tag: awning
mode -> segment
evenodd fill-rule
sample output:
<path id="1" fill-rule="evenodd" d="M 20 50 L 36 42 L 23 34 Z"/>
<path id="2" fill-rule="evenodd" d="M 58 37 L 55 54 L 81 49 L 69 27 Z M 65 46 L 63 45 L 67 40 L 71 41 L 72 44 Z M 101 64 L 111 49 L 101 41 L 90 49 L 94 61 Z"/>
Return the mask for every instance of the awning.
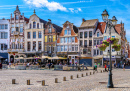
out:
<path id="1" fill-rule="evenodd" d="M 14 58 L 17 59 L 26 59 L 23 57 L 17 57 L 19 58 Z"/>
<path id="2" fill-rule="evenodd" d="M 42 60 L 43 59 L 49 58 L 48 59 L 52 57 L 46 56 L 42 56 Z"/>
<path id="3" fill-rule="evenodd" d="M 4 58 L 8 59 L 8 53 L 0 53 L 0 58 Z"/>
<path id="4" fill-rule="evenodd" d="M 67 58 L 55 56 L 56 57 L 52 57 L 48 59 L 67 59 Z"/>

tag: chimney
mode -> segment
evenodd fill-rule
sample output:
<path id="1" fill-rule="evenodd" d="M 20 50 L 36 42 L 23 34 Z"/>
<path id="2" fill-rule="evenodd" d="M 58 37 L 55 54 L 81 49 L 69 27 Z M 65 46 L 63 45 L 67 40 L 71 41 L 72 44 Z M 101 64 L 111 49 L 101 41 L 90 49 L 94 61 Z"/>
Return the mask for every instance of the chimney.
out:
<path id="1" fill-rule="evenodd" d="M 48 19 L 49 22 L 51 22 L 51 19 Z"/>
<path id="2" fill-rule="evenodd" d="M 82 22 L 85 22 L 85 19 L 83 17 Z"/>

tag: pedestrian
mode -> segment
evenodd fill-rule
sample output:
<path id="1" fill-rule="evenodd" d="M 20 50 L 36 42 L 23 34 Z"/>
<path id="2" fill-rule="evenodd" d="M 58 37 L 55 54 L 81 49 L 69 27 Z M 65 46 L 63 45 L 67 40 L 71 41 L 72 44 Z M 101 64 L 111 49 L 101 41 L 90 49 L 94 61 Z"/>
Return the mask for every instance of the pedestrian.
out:
<path id="1" fill-rule="evenodd" d="M 48 64 L 49 70 L 51 66 L 51 63 Z"/>
<path id="2" fill-rule="evenodd" d="M 104 70 L 108 72 L 107 69 L 106 63 L 104 68 L 106 69 Z"/>
<path id="3" fill-rule="evenodd" d="M 97 64 L 95 64 L 95 71 L 97 71 Z"/>
<path id="4" fill-rule="evenodd" d="M 125 70 L 125 68 L 126 64 L 124 62 L 123 67 L 124 72 Z"/>
<path id="5" fill-rule="evenodd" d="M 2 69 L 2 63 L 0 63 L 0 69 Z"/>
<path id="6" fill-rule="evenodd" d="M 108 63 L 108 65 L 108 72 L 110 67 Z"/>
<path id="7" fill-rule="evenodd" d="M 114 63 L 114 68 L 116 68 L 116 63 Z"/>
<path id="8" fill-rule="evenodd" d="M 9 66 L 11 69 L 11 63 L 9 61 Z"/>

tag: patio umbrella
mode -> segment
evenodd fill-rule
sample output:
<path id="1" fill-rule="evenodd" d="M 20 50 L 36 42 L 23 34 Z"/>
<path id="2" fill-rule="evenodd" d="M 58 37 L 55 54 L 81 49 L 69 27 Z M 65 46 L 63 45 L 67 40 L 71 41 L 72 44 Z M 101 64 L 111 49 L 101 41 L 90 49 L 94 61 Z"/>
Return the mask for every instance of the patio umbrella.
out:
<path id="1" fill-rule="evenodd" d="M 52 57 L 46 56 L 42 56 L 42 60 L 43 59 L 49 58 L 48 59 Z"/>

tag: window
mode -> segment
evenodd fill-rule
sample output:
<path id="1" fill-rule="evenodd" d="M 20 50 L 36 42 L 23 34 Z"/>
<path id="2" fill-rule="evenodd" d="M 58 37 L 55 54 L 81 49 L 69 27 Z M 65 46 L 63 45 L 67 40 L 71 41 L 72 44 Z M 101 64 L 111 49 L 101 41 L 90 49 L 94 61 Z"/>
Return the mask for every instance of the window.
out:
<path id="1" fill-rule="evenodd" d="M 47 51 L 47 45 L 45 45 L 45 51 Z"/>
<path id="2" fill-rule="evenodd" d="M 57 51 L 60 52 L 60 46 L 57 46 Z"/>
<path id="3" fill-rule="evenodd" d="M 89 46 L 92 46 L 92 40 L 89 40 Z"/>
<path id="4" fill-rule="evenodd" d="M 37 23 L 37 27 L 39 30 L 39 23 Z"/>
<path id="5" fill-rule="evenodd" d="M 97 50 L 97 55 L 99 55 L 99 50 Z"/>
<path id="6" fill-rule="evenodd" d="M 115 51 L 112 47 L 112 52 L 116 52 Z"/>
<path id="7" fill-rule="evenodd" d="M 83 32 L 80 32 L 80 38 L 83 38 Z"/>
<path id="8" fill-rule="evenodd" d="M 33 22 L 33 28 L 36 28 L 36 22 Z"/>
<path id="9" fill-rule="evenodd" d="M 64 46 L 61 46 L 61 51 L 64 51 Z"/>
<path id="10" fill-rule="evenodd" d="M 74 51 L 74 46 L 72 44 L 72 51 Z"/>
<path id="11" fill-rule="evenodd" d="M 51 27 L 49 27 L 48 31 L 49 29 L 49 33 L 53 32 L 51 31 Z"/>
<path id="12" fill-rule="evenodd" d="M 103 55 L 103 51 L 100 51 L 100 55 Z"/>
<path id="13" fill-rule="evenodd" d="M 84 38 L 87 38 L 87 32 L 84 32 Z"/>
<path id="14" fill-rule="evenodd" d="M 80 40 L 80 46 L 84 45 L 83 44 L 82 40 Z"/>
<path id="15" fill-rule="evenodd" d="M 65 30 L 64 33 L 64 35 L 67 35 L 67 30 Z"/>
<path id="16" fill-rule="evenodd" d="M 112 36 L 112 38 L 115 38 L 115 36 Z"/>
<path id="17" fill-rule="evenodd" d="M 78 46 L 76 44 L 75 49 L 75 51 L 78 51 Z"/>
<path id="18" fill-rule="evenodd" d="M 4 29 L 4 24 L 2 24 L 2 29 Z"/>
<path id="19" fill-rule="evenodd" d="M 1 39 L 4 39 L 4 32 L 1 32 Z"/>
<path id="20" fill-rule="evenodd" d="M 12 27 L 14 27 L 14 24 L 12 24 Z"/>
<path id="21" fill-rule="evenodd" d="M 31 35 L 30 32 L 27 32 L 27 37 L 29 40 Z"/>
<path id="22" fill-rule="evenodd" d="M 33 50 L 37 51 L 36 50 L 36 43 L 37 42 L 33 41 Z"/>
<path id="23" fill-rule="evenodd" d="M 62 43 L 64 43 L 64 38 L 61 38 L 60 41 Z"/>
<path id="24" fill-rule="evenodd" d="M 104 36 L 104 40 L 108 39 L 107 38 L 107 36 Z"/>
<path id="25" fill-rule="evenodd" d="M 4 32 L 4 39 L 7 39 L 8 37 L 8 33 L 6 32 Z"/>
<path id="26" fill-rule="evenodd" d="M 30 30 L 31 28 L 31 23 L 30 25 Z"/>
<path id="27" fill-rule="evenodd" d="M 16 30 L 14 28 L 11 28 L 11 33 L 12 33 Z"/>
<path id="28" fill-rule="evenodd" d="M 17 16 L 16 14 L 16 20 L 20 19 L 19 18 L 18 14 Z"/>
<path id="29" fill-rule="evenodd" d="M 100 45 L 103 40 L 101 38 L 100 43 Z"/>
<path id="30" fill-rule="evenodd" d="M 16 27 L 16 31 L 19 31 L 19 27 Z"/>
<path id="31" fill-rule="evenodd" d="M 88 49 L 88 54 L 91 54 L 91 49 Z"/>
<path id="32" fill-rule="evenodd" d="M 28 44 L 28 51 L 30 51 L 31 43 L 30 42 L 26 43 Z"/>
<path id="33" fill-rule="evenodd" d="M 65 51 L 68 51 L 68 46 L 65 46 Z"/>
<path id="34" fill-rule="evenodd" d="M 68 43 L 71 43 L 71 37 L 68 38 Z"/>
<path id="35" fill-rule="evenodd" d="M 42 33 L 40 32 L 42 31 L 38 32 L 38 38 L 42 38 Z"/>
<path id="36" fill-rule="evenodd" d="M 8 29 L 8 24 L 5 24 L 5 29 Z"/>
<path id="37" fill-rule="evenodd" d="M 97 32 L 97 37 L 99 37 L 99 32 Z"/>
<path id="38" fill-rule="evenodd" d="M 75 37 L 72 37 L 72 43 L 76 42 L 75 41 Z"/>
<path id="39" fill-rule="evenodd" d="M 68 39 L 69 38 L 65 38 L 65 43 L 67 43 Z"/>
<path id="40" fill-rule="evenodd" d="M 1 44 L 1 50 L 4 50 L 4 44 Z"/>
<path id="41" fill-rule="evenodd" d="M 89 31 L 89 36 L 91 39 L 92 35 L 92 31 Z"/>
<path id="42" fill-rule="evenodd" d="M 20 33 L 24 32 L 23 31 L 23 27 L 20 28 Z"/>
<path id="43" fill-rule="evenodd" d="M 41 41 L 38 41 L 38 51 L 42 50 L 41 49 L 41 45 L 42 47 Z"/>
<path id="44" fill-rule="evenodd" d="M 71 51 L 71 45 L 69 45 L 69 49 L 67 50 Z"/>
<path id="45" fill-rule="evenodd" d="M 96 50 L 94 50 L 94 55 L 96 55 Z"/>
<path id="46" fill-rule="evenodd" d="M 56 35 L 53 35 L 53 42 L 57 41 L 56 40 Z"/>
<path id="47" fill-rule="evenodd" d="M 19 24 L 16 24 L 16 27 L 19 27 Z"/>
<path id="48" fill-rule="evenodd" d="M 45 36 L 45 42 L 47 42 L 47 36 Z"/>
<path id="49" fill-rule="evenodd" d="M 2 25 L 0 23 L 0 29 L 2 29 Z"/>
<path id="50" fill-rule="evenodd" d="M 7 44 L 4 44 L 4 50 L 7 50 Z"/>
<path id="51" fill-rule="evenodd" d="M 84 40 L 84 47 L 87 47 L 87 40 Z"/>
<path id="52" fill-rule="evenodd" d="M 94 46 L 98 45 L 96 44 L 96 40 L 94 40 Z"/>
<path id="53" fill-rule="evenodd" d="M 68 30 L 68 35 L 71 35 L 71 30 Z"/>
<path id="54" fill-rule="evenodd" d="M 36 32 L 33 32 L 33 38 L 36 38 Z"/>
<path id="55" fill-rule="evenodd" d="M 50 43 L 52 39 L 50 35 L 49 37 L 49 41 Z"/>
<path id="56" fill-rule="evenodd" d="M 97 41 L 97 45 L 99 45 L 100 44 L 98 39 Z"/>
<path id="57" fill-rule="evenodd" d="M 83 54 L 86 54 L 87 53 L 87 49 L 83 49 Z"/>

